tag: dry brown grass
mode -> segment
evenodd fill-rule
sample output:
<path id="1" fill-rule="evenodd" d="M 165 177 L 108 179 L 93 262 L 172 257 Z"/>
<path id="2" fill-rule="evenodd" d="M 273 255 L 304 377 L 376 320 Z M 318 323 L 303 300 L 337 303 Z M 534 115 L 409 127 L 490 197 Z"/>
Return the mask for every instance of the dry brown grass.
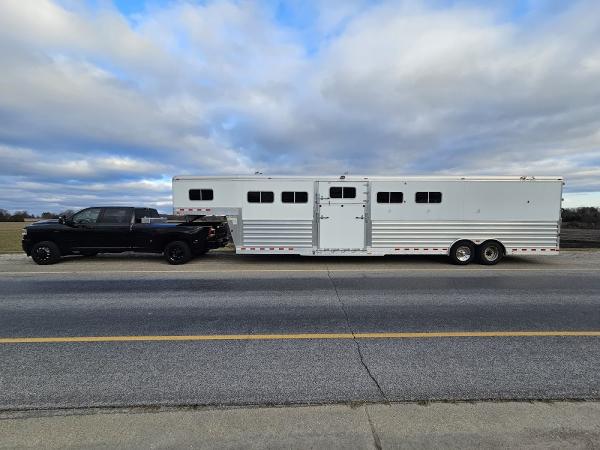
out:
<path id="1" fill-rule="evenodd" d="M 0 222 L 0 253 L 9 252 L 22 251 L 21 244 L 21 234 L 22 228 L 29 224 L 22 222 Z"/>

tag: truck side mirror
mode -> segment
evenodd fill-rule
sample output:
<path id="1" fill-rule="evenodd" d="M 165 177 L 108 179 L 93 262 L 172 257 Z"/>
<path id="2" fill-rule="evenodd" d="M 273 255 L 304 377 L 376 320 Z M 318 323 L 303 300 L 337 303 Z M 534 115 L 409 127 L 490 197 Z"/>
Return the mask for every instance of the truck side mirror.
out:
<path id="1" fill-rule="evenodd" d="M 65 215 L 60 215 L 58 218 L 59 225 L 60 224 L 71 226 L 74 226 L 74 224 L 72 220 L 68 217 Z"/>

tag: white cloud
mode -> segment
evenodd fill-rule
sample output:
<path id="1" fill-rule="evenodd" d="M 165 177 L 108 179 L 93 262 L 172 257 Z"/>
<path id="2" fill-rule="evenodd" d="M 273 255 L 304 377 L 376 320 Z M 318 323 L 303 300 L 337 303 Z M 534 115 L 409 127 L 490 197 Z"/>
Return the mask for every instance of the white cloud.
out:
<path id="1" fill-rule="evenodd" d="M 269 9 L 254 2 L 211 1 L 205 4 L 183 2 L 151 7 L 127 20 L 113 6 L 88 9 L 80 2 L 55 3 L 49 0 L 12 1 L 0 3 L 0 172 L 0 208 L 18 203 L 31 208 L 77 205 L 93 200 L 168 203 L 169 190 L 163 181 L 178 173 L 248 173 L 260 168 L 264 173 L 400 173 L 558 174 L 567 177 L 567 189 L 573 192 L 600 192 L 600 37 L 599 6 L 593 1 L 577 1 L 557 12 L 535 7 L 519 21 L 508 18 L 501 3 L 489 8 L 459 2 L 457 6 L 435 8 L 425 1 L 311 3 L 314 20 L 302 30 L 277 22 Z M 41 197 L 36 183 L 52 187 Z"/>

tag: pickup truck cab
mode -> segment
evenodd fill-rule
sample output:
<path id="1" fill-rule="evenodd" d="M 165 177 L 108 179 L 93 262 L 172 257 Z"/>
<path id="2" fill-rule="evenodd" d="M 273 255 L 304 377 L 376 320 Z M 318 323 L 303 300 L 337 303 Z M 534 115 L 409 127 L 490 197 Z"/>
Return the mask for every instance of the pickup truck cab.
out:
<path id="1" fill-rule="evenodd" d="M 116 253 L 129 251 L 152 253 L 162 253 L 169 264 L 182 264 L 188 262 L 192 257 L 202 255 L 210 249 L 221 247 L 227 243 L 227 226 L 221 222 L 206 222 L 166 223 L 160 220 L 158 212 L 151 208 L 117 207 L 91 207 L 82 210 L 68 217 L 62 216 L 58 219 L 39 221 L 24 228 L 22 242 L 23 250 L 38 264 L 46 265 L 58 262 L 62 256 L 75 254 L 94 256 L 100 253 Z"/>

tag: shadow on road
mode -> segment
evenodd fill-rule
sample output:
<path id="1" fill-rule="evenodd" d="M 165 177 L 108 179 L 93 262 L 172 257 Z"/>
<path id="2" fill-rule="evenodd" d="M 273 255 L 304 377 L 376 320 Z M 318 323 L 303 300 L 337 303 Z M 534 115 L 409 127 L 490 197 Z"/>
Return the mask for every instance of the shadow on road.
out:
<path id="1" fill-rule="evenodd" d="M 238 265 L 250 265 L 258 263 L 264 268 L 272 267 L 277 268 L 284 264 L 291 264 L 295 266 L 304 267 L 334 266 L 339 267 L 360 265 L 366 268 L 376 265 L 397 266 L 405 266 L 410 264 L 412 268 L 427 265 L 450 267 L 461 267 L 452 265 L 448 257 L 439 255 L 392 255 L 371 257 L 365 256 L 337 256 L 333 257 L 289 255 L 243 255 L 222 251 L 207 254 L 193 260 L 184 267 L 200 263 L 208 264 L 212 262 L 225 263 L 234 263 Z M 88 263 L 98 263 L 111 261 L 128 262 L 126 261 L 153 262 L 163 265 L 168 265 L 160 254 L 125 253 L 118 254 L 101 254 L 95 257 L 91 257 L 75 255 L 64 257 L 60 264 L 77 264 L 84 261 Z M 545 263 L 547 259 L 540 259 L 528 257 L 507 256 L 499 263 L 500 267 L 519 265 L 537 266 Z"/>

